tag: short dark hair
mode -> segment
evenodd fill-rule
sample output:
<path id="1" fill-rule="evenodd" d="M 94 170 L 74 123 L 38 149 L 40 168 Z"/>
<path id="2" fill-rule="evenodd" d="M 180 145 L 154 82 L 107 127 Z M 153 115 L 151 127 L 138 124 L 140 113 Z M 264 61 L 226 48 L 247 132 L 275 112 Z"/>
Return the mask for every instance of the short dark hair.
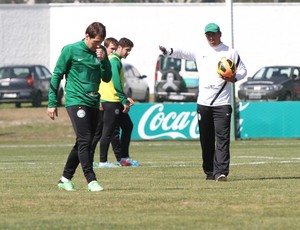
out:
<path id="1" fill-rule="evenodd" d="M 118 46 L 118 40 L 112 37 L 109 37 L 104 40 L 104 45 L 107 49 L 108 48 L 110 43 L 111 43 L 116 46 Z"/>
<path id="2" fill-rule="evenodd" d="M 105 39 L 106 35 L 106 28 L 102 23 L 98 22 L 94 22 L 88 26 L 85 33 L 89 35 L 90 38 L 95 38 L 98 34 L 101 38 Z"/>
<path id="3" fill-rule="evenodd" d="M 132 41 L 127 38 L 124 37 L 120 39 L 118 43 L 119 43 L 119 46 L 124 47 L 132 47 L 130 48 L 134 47 L 134 45 Z"/>

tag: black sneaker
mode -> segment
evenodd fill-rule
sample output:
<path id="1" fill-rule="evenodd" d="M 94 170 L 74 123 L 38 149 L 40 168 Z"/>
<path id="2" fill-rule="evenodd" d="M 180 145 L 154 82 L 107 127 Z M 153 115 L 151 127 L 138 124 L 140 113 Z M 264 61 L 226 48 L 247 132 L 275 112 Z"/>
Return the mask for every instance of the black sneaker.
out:
<path id="1" fill-rule="evenodd" d="M 206 180 L 214 180 L 214 177 L 212 171 L 211 173 L 209 172 L 207 173 L 206 174 Z"/>
<path id="2" fill-rule="evenodd" d="M 217 177 L 216 178 L 216 182 L 223 182 L 227 181 L 227 177 L 223 174 L 221 174 Z"/>

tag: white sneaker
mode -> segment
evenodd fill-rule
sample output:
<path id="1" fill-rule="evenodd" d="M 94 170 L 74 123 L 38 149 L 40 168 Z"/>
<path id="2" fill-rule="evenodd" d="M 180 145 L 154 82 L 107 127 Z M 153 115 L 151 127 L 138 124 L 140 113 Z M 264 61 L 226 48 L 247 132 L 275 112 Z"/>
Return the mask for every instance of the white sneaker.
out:
<path id="1" fill-rule="evenodd" d="M 99 183 L 98 181 L 94 180 L 92 181 L 88 184 L 88 191 L 94 192 L 98 192 L 103 190 L 103 189 Z"/>
<path id="2" fill-rule="evenodd" d="M 113 163 L 107 162 L 99 162 L 97 169 L 98 168 L 112 168 L 119 167 Z"/>
<path id="3" fill-rule="evenodd" d="M 219 175 L 216 179 L 216 182 L 223 182 L 227 181 L 227 177 L 223 174 Z"/>

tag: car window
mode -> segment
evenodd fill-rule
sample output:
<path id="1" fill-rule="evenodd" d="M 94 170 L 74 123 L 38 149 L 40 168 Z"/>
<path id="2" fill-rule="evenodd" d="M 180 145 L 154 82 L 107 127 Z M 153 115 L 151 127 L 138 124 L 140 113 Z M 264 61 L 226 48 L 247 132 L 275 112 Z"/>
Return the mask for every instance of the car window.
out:
<path id="1" fill-rule="evenodd" d="M 128 65 L 124 67 L 124 69 L 125 73 L 124 73 L 126 78 L 134 78 L 134 74 L 132 70 L 132 67 Z"/>
<path id="2" fill-rule="evenodd" d="M 51 72 L 46 68 L 43 66 L 41 66 L 41 71 L 43 72 L 43 76 L 45 76 L 45 78 L 51 78 L 52 76 Z"/>
<path id="3" fill-rule="evenodd" d="M 11 68 L 1 68 L 0 71 L 0 78 L 9 78 L 13 77 L 14 73 L 13 75 L 13 72 Z"/>
<path id="4" fill-rule="evenodd" d="M 161 62 L 161 70 L 167 70 L 171 69 L 173 70 L 180 71 L 181 69 L 181 62 L 182 60 L 177 58 L 163 57 L 162 55 Z"/>
<path id="5" fill-rule="evenodd" d="M 136 77 L 140 77 L 141 75 L 138 70 L 134 67 L 132 65 L 132 71 L 134 76 Z"/>
<path id="6" fill-rule="evenodd" d="M 299 76 L 300 71 L 299 70 L 298 68 L 295 68 L 293 72 L 293 76 L 294 78 L 298 78 Z"/>
<path id="7" fill-rule="evenodd" d="M 266 73 L 266 68 L 262 68 L 260 69 L 254 74 L 253 79 L 257 79 L 258 80 L 263 78 L 264 76 L 265 71 Z"/>
<path id="8" fill-rule="evenodd" d="M 192 72 L 197 71 L 197 69 L 196 62 L 194 62 L 196 61 L 186 60 L 185 71 L 194 71 Z"/>
<path id="9" fill-rule="evenodd" d="M 285 77 L 287 78 L 291 76 L 292 68 L 293 67 L 267 67 L 265 68 L 261 68 L 253 77 L 253 79 L 268 79 L 266 80 L 273 78 L 281 77 Z"/>
<path id="10" fill-rule="evenodd" d="M 10 78 L 25 77 L 29 75 L 28 71 L 25 71 L 28 69 L 20 68 L 1 68 L 0 71 L 0 78 Z M 25 75 L 25 76 L 22 75 L 26 74 Z"/>
<path id="11" fill-rule="evenodd" d="M 31 75 L 30 73 L 30 69 L 26 67 L 17 67 L 13 68 L 13 71 L 15 75 L 19 78 L 26 78 Z"/>
<path id="12" fill-rule="evenodd" d="M 11 68 L 13 67 L 9 67 L 7 68 L 1 68 L 0 73 L 0 78 L 25 78 L 29 76 L 30 76 L 30 72 L 29 68 L 25 67 L 17 67 Z"/>
<path id="13" fill-rule="evenodd" d="M 273 74 L 272 77 L 285 77 L 287 78 L 291 76 L 291 74 L 292 68 L 290 67 L 282 67 L 278 68 L 274 68 Z"/>
<path id="14" fill-rule="evenodd" d="M 45 76 L 40 67 L 38 66 L 33 67 L 35 68 L 35 71 L 37 75 L 36 77 L 40 79 L 44 79 L 45 77 Z"/>

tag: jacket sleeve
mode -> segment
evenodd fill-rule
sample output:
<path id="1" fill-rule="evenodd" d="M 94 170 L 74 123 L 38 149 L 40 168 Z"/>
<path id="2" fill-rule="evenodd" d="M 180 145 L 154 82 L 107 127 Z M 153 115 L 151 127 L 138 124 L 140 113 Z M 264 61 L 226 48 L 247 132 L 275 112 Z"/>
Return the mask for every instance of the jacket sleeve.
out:
<path id="1" fill-rule="evenodd" d="M 234 56 L 234 60 L 236 64 L 236 74 L 235 79 L 236 77 L 237 81 L 242 80 L 245 76 L 246 78 L 247 72 L 247 70 L 239 55 L 237 51 L 235 51 Z"/>
<path id="2" fill-rule="evenodd" d="M 109 82 L 112 78 L 112 74 L 110 61 L 109 61 L 107 53 L 105 47 L 101 46 L 100 48 L 101 48 L 105 51 L 106 55 L 105 59 L 101 61 L 101 66 L 100 64 L 101 72 L 101 79 L 105 82 Z"/>
<path id="3" fill-rule="evenodd" d="M 57 107 L 57 96 L 60 83 L 67 71 L 70 65 L 71 60 L 70 56 L 71 58 L 70 50 L 66 47 L 64 47 L 59 57 L 51 79 L 49 92 L 48 95 L 48 108 L 52 108 Z"/>
<path id="4" fill-rule="evenodd" d="M 179 49 L 170 48 L 166 48 L 167 54 L 164 56 L 167 56 L 177 58 L 189 60 L 196 61 L 196 59 L 194 53 L 192 52 Z"/>

